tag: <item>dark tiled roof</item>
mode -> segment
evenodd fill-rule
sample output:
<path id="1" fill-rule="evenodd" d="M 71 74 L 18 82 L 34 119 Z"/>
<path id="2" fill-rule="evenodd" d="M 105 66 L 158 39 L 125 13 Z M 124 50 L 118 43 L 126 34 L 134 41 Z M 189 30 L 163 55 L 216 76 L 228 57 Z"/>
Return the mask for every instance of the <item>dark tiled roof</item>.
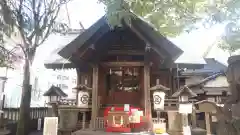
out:
<path id="1" fill-rule="evenodd" d="M 167 91 L 171 89 L 167 87 L 160 84 L 157 85 L 150 88 L 150 91 L 159 90 Z"/>
<path id="2" fill-rule="evenodd" d="M 221 72 L 217 73 L 216 73 L 203 79 L 196 83 L 188 84 L 187 83 L 187 87 L 191 88 L 197 86 L 204 84 L 209 81 L 212 80 L 213 80 L 220 76 L 225 76 L 225 73 Z"/>
<path id="3" fill-rule="evenodd" d="M 204 64 L 204 67 L 200 69 L 190 70 L 192 69 L 187 69 L 186 71 L 182 72 L 182 75 L 187 75 L 185 76 L 190 75 L 210 75 L 221 72 L 225 72 L 227 70 L 227 66 L 221 63 L 213 58 L 207 58 L 203 59 L 206 61 L 206 64 Z"/>
<path id="4" fill-rule="evenodd" d="M 186 95 L 190 97 L 195 97 L 198 95 L 192 91 L 189 87 L 185 86 L 184 87 L 180 89 L 172 95 L 172 97 L 176 97 L 174 98 L 184 95 Z"/>
<path id="5" fill-rule="evenodd" d="M 72 89 L 80 90 L 84 90 L 89 91 L 87 90 L 91 90 L 93 89 L 85 85 L 81 84 L 80 84 L 78 85 L 74 88 Z"/>
<path id="6" fill-rule="evenodd" d="M 152 27 L 146 22 L 140 18 L 133 14 L 131 14 L 131 25 L 123 21 L 126 19 L 122 19 L 122 23 L 125 27 L 129 27 L 135 34 L 140 35 L 145 38 L 142 40 L 148 40 L 144 42 L 147 42 L 151 44 L 153 48 L 162 48 L 158 50 L 160 50 L 164 51 L 167 55 L 166 57 L 168 57 L 172 59 L 172 60 L 176 60 L 183 52 L 183 51 L 165 37 L 162 35 Z M 110 28 L 105 16 L 104 16 L 100 19 L 94 24 L 89 28 L 86 30 L 74 40 L 64 47 L 59 53 L 61 56 L 67 59 L 71 57 L 73 53 L 75 53 L 77 49 L 82 48 L 83 48 L 90 45 L 95 44 L 100 37 L 110 31 L 111 31 L 111 28 Z"/>
<path id="7" fill-rule="evenodd" d="M 61 88 L 57 87 L 53 85 L 52 85 L 49 90 L 44 93 L 43 95 L 46 96 L 58 96 L 67 97 L 67 94 L 62 91 Z"/>
<path id="8" fill-rule="evenodd" d="M 229 96 L 228 87 L 204 87 L 205 83 L 207 83 L 207 82 L 215 79 L 220 76 L 226 76 L 225 73 L 217 73 L 215 74 L 210 76 L 203 79 L 198 82 L 190 84 L 187 85 L 187 87 L 191 88 L 193 91 L 194 92 L 198 94 L 205 93 L 208 95 L 221 95 L 223 91 L 227 92 L 227 93 Z"/>

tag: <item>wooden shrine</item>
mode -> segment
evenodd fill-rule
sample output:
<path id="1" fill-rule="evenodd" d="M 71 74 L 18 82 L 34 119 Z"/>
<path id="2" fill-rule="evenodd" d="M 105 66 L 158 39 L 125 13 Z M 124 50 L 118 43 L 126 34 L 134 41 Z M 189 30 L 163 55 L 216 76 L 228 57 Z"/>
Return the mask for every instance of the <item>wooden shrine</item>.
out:
<path id="1" fill-rule="evenodd" d="M 122 27 L 110 27 L 105 16 L 101 18 L 94 24 L 83 32 L 61 50 L 57 54 L 71 62 L 63 64 L 65 68 L 76 68 L 78 78 L 77 82 L 79 87 L 90 90 L 89 94 L 85 97 L 89 100 L 88 105 L 85 109 L 86 114 L 84 114 L 84 120 L 91 122 L 90 127 L 96 130 L 97 121 L 99 117 L 104 117 L 104 111 L 109 107 L 122 107 L 127 104 L 128 104 L 132 107 L 138 108 L 143 111 L 145 121 L 150 121 L 152 117 L 156 117 L 156 113 L 153 108 L 153 98 L 150 88 L 156 85 L 161 85 L 170 89 L 166 93 L 166 98 L 170 98 L 172 94 L 176 92 L 177 87 L 175 78 L 177 71 L 174 61 L 181 55 L 183 51 L 161 34 L 145 21 L 132 14 L 131 25 L 122 19 Z M 62 69 L 62 65 L 58 63 L 53 66 L 55 68 Z M 177 113 L 172 113 L 165 118 L 171 117 Z M 107 120 L 113 120 L 113 117 L 109 116 Z M 80 108 L 77 104 L 75 108 Z M 76 99 L 78 103 L 81 100 Z M 77 98 L 81 98 L 78 94 Z M 85 115 L 89 115 L 88 119 Z M 127 123 L 127 120 L 122 123 Z"/>

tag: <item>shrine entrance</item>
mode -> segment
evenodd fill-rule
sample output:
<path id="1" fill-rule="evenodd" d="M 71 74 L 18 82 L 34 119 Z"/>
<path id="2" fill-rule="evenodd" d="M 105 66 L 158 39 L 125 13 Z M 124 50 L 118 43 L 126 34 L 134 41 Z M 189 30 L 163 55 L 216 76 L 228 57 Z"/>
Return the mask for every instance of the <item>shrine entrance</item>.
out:
<path id="1" fill-rule="evenodd" d="M 106 78 L 106 94 L 108 95 L 106 99 L 105 100 L 105 104 L 108 105 L 120 105 L 129 104 L 138 107 L 142 107 L 141 102 L 141 98 L 139 98 L 142 94 L 142 85 L 143 87 L 141 80 L 143 80 L 143 67 L 122 66 L 121 66 L 119 67 L 106 67 L 106 68 L 108 72 L 105 74 Z"/>

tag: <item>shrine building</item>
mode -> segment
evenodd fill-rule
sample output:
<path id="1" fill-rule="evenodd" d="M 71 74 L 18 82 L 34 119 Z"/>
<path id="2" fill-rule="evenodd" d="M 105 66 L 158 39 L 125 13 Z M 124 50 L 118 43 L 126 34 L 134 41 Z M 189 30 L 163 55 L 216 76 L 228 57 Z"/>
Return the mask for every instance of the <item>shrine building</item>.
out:
<path id="1" fill-rule="evenodd" d="M 177 67 L 174 62 L 183 52 L 183 51 L 161 34 L 153 27 L 149 23 L 134 15 L 130 22 L 125 22 L 123 17 L 121 22 L 122 26 L 120 27 L 110 27 L 105 16 L 100 19 L 90 27 L 82 32 L 73 40 L 59 51 L 58 54 L 68 62 L 64 63 L 54 63 L 48 64 L 48 68 L 57 69 L 63 69 L 72 68 L 76 69 L 77 77 L 77 91 L 84 90 L 89 93 L 89 97 L 76 93 L 76 103 L 71 108 L 72 110 L 80 112 L 84 115 L 84 122 L 90 122 L 91 127 L 96 127 L 96 122 L 98 118 L 103 118 L 105 114 L 106 108 L 126 107 L 127 104 L 131 107 L 139 108 L 147 118 L 156 118 L 156 112 L 153 108 L 153 94 L 150 90 L 150 88 L 158 84 L 169 90 L 166 93 L 165 101 L 172 99 L 172 95 L 177 91 L 177 82 L 175 78 L 177 71 Z M 172 114 L 178 111 L 177 105 L 173 106 L 165 104 L 164 110 L 160 117 L 168 119 L 168 123 L 167 127 L 171 128 L 175 115 Z M 87 107 L 83 105 L 87 103 Z"/>

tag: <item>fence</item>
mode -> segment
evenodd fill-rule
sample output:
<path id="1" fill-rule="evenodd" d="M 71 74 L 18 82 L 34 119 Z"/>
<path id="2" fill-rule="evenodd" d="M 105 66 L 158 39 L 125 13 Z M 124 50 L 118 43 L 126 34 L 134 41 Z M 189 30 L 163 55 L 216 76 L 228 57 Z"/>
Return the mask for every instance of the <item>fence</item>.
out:
<path id="1" fill-rule="evenodd" d="M 4 113 L 4 119 L 6 119 L 12 121 L 18 121 L 20 116 L 20 108 L 5 108 L 3 109 Z M 30 115 L 31 119 L 36 119 L 45 117 L 47 114 L 47 110 L 49 110 L 45 107 L 33 107 L 35 108 L 31 108 L 30 111 Z"/>
<path id="2" fill-rule="evenodd" d="M 104 118 L 102 117 L 97 117 L 96 120 L 95 125 L 96 123 L 95 128 L 96 129 L 100 130 L 105 128 L 104 122 Z M 154 124 L 165 124 L 165 119 L 161 118 L 160 119 L 156 118 L 152 118 L 153 125 Z"/>

